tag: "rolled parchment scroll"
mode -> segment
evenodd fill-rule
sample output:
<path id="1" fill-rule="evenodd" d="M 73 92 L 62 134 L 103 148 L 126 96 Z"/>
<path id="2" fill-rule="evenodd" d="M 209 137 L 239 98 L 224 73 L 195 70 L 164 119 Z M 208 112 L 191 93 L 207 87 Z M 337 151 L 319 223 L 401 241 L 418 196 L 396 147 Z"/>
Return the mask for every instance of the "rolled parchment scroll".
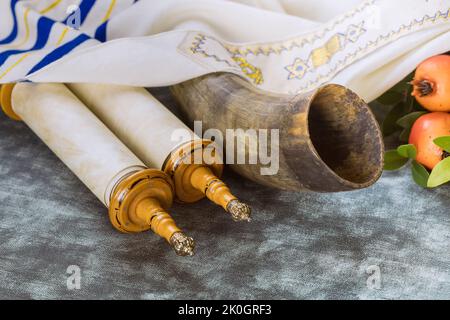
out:
<path id="1" fill-rule="evenodd" d="M 219 178 L 222 174 L 223 166 L 220 156 L 212 150 L 208 161 L 203 157 L 208 153 L 203 151 L 211 146 L 212 141 L 202 140 L 147 91 L 141 88 L 113 85 L 91 84 L 68 84 L 69 88 L 148 166 L 159 168 L 173 177 L 176 191 L 177 198 L 183 202 L 196 202 L 206 195 L 210 200 L 219 205 L 229 212 L 234 220 L 250 220 L 250 208 L 232 195 L 229 189 Z M 196 151 L 201 151 L 199 158 Z"/>
<path id="2" fill-rule="evenodd" d="M 192 239 L 184 235 L 166 211 L 172 204 L 174 189 L 171 179 L 161 171 L 147 168 L 87 107 L 63 84 L 36 84 L 21 83 L 14 85 L 4 85 L 1 89 L 1 103 L 4 110 L 11 118 L 24 121 L 43 141 L 96 196 L 108 208 L 111 222 L 121 232 L 140 232 L 150 229 L 167 240 L 179 255 L 192 255 L 194 243 Z"/>

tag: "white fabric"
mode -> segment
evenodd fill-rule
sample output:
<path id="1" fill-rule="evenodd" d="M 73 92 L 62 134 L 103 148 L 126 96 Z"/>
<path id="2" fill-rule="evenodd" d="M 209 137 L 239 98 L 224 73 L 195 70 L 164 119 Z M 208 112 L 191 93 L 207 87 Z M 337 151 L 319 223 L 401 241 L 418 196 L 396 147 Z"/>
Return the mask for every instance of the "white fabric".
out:
<path id="1" fill-rule="evenodd" d="M 0 68 L 0 83 L 24 80 L 39 82 L 75 82 L 108 83 L 141 86 L 161 86 L 170 85 L 209 73 L 221 71 L 232 72 L 247 79 L 256 86 L 273 92 L 292 93 L 308 91 L 326 83 L 337 83 L 346 85 L 368 101 L 373 100 L 407 75 L 423 60 L 430 56 L 450 51 L 450 0 L 222 0 L 141 0 L 134 4 L 132 0 L 98 0 L 79 30 L 69 30 L 61 46 L 80 36 L 81 31 L 93 37 L 102 21 L 111 12 L 111 18 L 107 26 L 107 43 L 101 43 L 94 39 L 88 39 L 58 60 L 32 73 L 28 74 L 43 58 L 58 47 L 57 43 L 66 26 L 58 22 L 52 28 L 48 42 L 43 49 L 35 50 L 22 61 L 18 61 L 25 53 L 11 55 Z M 29 7 L 33 10 L 29 13 L 30 25 L 37 23 L 42 11 L 56 0 L 19 1 L 18 17 Z M 59 0 L 57 7 L 43 14 L 54 20 L 62 21 L 67 14 L 66 8 L 71 4 L 81 4 L 82 0 Z M 0 40 L 8 35 L 13 21 L 8 17 L 9 5 L 5 1 L 0 6 Z M 28 42 L 22 45 L 31 48 L 35 35 L 32 30 Z M 26 37 L 26 30 L 22 32 L 14 42 L 18 43 Z M 0 41 L 0 55 L 5 49 Z"/>

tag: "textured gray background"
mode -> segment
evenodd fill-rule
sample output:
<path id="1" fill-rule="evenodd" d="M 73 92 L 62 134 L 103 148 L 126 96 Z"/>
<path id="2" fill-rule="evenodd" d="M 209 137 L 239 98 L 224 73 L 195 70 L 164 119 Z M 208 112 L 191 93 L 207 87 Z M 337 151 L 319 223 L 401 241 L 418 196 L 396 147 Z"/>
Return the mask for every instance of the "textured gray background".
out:
<path id="1" fill-rule="evenodd" d="M 254 207 L 253 223 L 233 223 L 220 208 L 205 201 L 186 206 L 176 205 L 172 211 L 180 226 L 197 240 L 197 255 L 191 258 L 177 257 L 163 240 L 150 233 L 134 235 L 120 234 L 111 227 L 104 207 L 25 125 L 8 120 L 2 114 L 0 124 L 0 298 L 74 299 L 137 298 L 151 299 L 186 298 L 231 299 L 264 298 L 271 299 L 347 299 L 450 298 L 450 187 L 429 191 L 422 190 L 411 182 L 408 170 L 386 174 L 374 187 L 356 192 L 337 194 L 322 194 L 282 192 L 259 186 L 227 171 L 224 178 L 239 195 Z M 66 286 L 68 265 L 79 265 L 82 271 L 81 290 L 69 291 Z M 382 281 L 380 290 L 368 289 L 366 269 L 377 264 L 381 270 Z M 170 105 L 165 90 L 157 90 L 158 96 Z"/>

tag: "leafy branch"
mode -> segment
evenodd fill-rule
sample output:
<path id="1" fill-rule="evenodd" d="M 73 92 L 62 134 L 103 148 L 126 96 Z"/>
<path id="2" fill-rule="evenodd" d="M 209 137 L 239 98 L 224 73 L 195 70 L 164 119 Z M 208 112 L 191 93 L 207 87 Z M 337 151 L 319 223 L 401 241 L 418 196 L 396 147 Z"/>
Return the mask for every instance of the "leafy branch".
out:
<path id="1" fill-rule="evenodd" d="M 423 165 L 416 161 L 417 154 L 417 150 L 415 146 L 411 144 L 400 145 L 397 149 L 389 150 L 385 153 L 385 162 L 384 169 L 388 171 L 398 170 L 404 167 L 407 163 L 411 162 L 411 171 L 414 181 L 420 186 L 426 188 L 434 188 L 444 184 L 450 182 L 450 157 L 446 157 L 436 165 L 430 173 Z M 443 136 L 433 140 L 433 142 L 445 152 L 450 153 L 450 136 Z"/>

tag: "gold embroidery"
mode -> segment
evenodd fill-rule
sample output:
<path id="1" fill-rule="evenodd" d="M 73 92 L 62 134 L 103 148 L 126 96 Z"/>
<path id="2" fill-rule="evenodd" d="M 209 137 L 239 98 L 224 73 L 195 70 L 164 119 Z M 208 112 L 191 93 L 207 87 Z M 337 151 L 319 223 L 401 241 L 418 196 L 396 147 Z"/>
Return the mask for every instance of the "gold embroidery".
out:
<path id="1" fill-rule="evenodd" d="M 289 66 L 285 67 L 289 72 L 288 79 L 289 80 L 296 78 L 302 78 L 305 74 L 308 69 L 308 67 L 306 63 L 302 60 L 298 58 L 296 58 L 293 64 Z"/>
<path id="2" fill-rule="evenodd" d="M 340 39 L 339 35 L 336 35 L 330 39 L 323 47 L 313 50 L 311 54 L 312 64 L 314 68 L 316 68 L 327 63 L 335 53 L 339 51 L 341 48 Z"/>
<path id="3" fill-rule="evenodd" d="M 237 64 L 246 77 L 252 80 L 254 84 L 259 85 L 263 83 L 264 81 L 263 75 L 261 69 L 249 63 L 245 58 L 240 56 L 235 55 L 231 57 Z M 215 54 L 210 54 L 205 51 L 202 47 L 205 43 L 206 40 L 210 40 L 213 39 L 204 35 L 199 34 L 195 36 L 194 41 L 190 47 L 190 51 L 194 54 L 200 54 L 207 58 L 212 58 L 218 62 L 224 63 L 231 67 L 234 67 L 230 61 L 222 59 Z"/>
<path id="4" fill-rule="evenodd" d="M 249 46 L 243 46 L 228 44 L 224 44 L 224 46 L 231 54 L 235 54 L 243 56 L 246 56 L 251 54 L 256 56 L 261 54 L 267 56 L 271 54 L 280 54 L 284 52 L 304 47 L 306 45 L 313 45 L 316 41 L 321 40 L 331 31 L 333 31 L 338 25 L 362 12 L 375 4 L 376 0 L 367 0 L 351 11 L 332 22 L 329 26 L 322 30 L 305 35 L 293 37 L 294 38 L 281 42 L 277 42 L 261 44 L 257 44 Z"/>
<path id="5" fill-rule="evenodd" d="M 380 35 L 375 41 L 369 41 L 364 47 L 358 47 L 358 49 L 351 53 L 349 53 L 325 74 L 320 74 L 313 80 L 307 82 L 304 86 L 295 91 L 299 93 L 308 91 L 319 85 L 323 84 L 330 80 L 341 70 L 358 59 L 364 54 L 370 52 L 370 49 L 378 47 L 386 43 L 396 36 L 400 36 L 417 26 L 421 26 L 428 22 L 429 23 L 435 23 L 440 20 L 446 21 L 450 19 L 450 8 L 445 12 L 438 11 L 434 16 L 425 15 L 422 19 L 415 19 L 408 25 L 401 25 L 398 30 L 394 30 L 384 35 Z"/>
<path id="6" fill-rule="evenodd" d="M 345 33 L 338 33 L 330 38 L 323 46 L 312 50 L 308 58 L 304 61 L 297 57 L 292 64 L 285 67 L 285 68 L 289 73 L 288 80 L 295 79 L 302 79 L 306 73 L 329 63 L 334 55 L 338 52 L 344 49 L 349 42 L 354 42 L 358 40 L 360 36 L 366 32 L 364 28 L 364 22 L 362 22 L 358 25 L 350 25 L 347 29 Z"/>
<path id="7" fill-rule="evenodd" d="M 208 52 L 207 41 L 216 41 L 230 53 L 232 59 L 239 64 L 242 70 L 247 76 L 251 75 L 253 80 L 258 80 L 258 69 L 263 74 L 260 68 L 251 69 L 252 65 L 245 57 L 250 54 L 261 55 L 279 54 L 301 47 L 306 43 L 310 44 L 322 38 L 329 32 L 331 27 L 327 27 L 326 29 L 306 36 L 301 40 L 297 38 L 289 43 L 283 42 L 242 46 L 220 43 L 214 38 L 198 34 L 191 48 L 192 53 L 215 59 L 216 61 L 225 63 L 229 66 L 234 67 L 227 58 L 218 56 L 212 52 Z M 364 55 L 411 31 L 415 27 L 422 26 L 428 23 L 435 23 L 440 20 L 448 21 L 450 17 L 450 9 L 445 12 L 438 11 L 433 15 L 426 15 L 419 19 L 414 19 L 408 24 L 401 24 L 398 28 L 378 37 L 374 40 L 367 40 L 359 46 L 352 52 L 346 54 L 329 67 L 328 73 L 322 74 L 317 73 L 312 81 L 302 82 L 304 85 L 295 92 L 305 92 L 332 79 L 335 74 Z M 302 79 L 307 72 L 315 71 L 322 66 L 330 64 L 331 60 L 349 44 L 354 43 L 367 31 L 364 27 L 364 19 L 358 24 L 351 24 L 344 33 L 337 33 L 331 36 L 325 44 L 312 50 L 307 58 L 294 57 L 293 64 L 283 67 L 289 72 L 287 80 Z M 376 0 L 370 0 L 355 11 L 339 19 L 339 23 L 343 21 L 349 17 L 354 17 L 357 13 L 361 12 L 369 5 L 375 4 Z M 332 25 L 334 29 L 338 23 L 335 21 Z"/>
<path id="8" fill-rule="evenodd" d="M 245 58 L 237 56 L 231 58 L 240 65 L 239 66 L 243 72 L 248 78 L 252 79 L 255 84 L 258 85 L 262 84 L 264 82 L 263 75 L 261 69 L 256 67 L 248 62 Z"/>

